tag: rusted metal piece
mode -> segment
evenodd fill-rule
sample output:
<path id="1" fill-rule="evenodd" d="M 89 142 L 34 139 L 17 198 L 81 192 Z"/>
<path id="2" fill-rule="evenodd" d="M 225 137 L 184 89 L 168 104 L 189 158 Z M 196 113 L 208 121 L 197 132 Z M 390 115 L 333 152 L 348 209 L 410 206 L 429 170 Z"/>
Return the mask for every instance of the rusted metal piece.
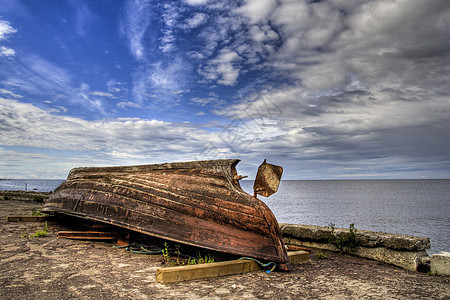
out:
<path id="1" fill-rule="evenodd" d="M 254 198 L 258 194 L 263 196 L 268 197 L 276 192 L 277 192 L 280 182 L 283 171 L 283 167 L 274 165 L 267 163 L 265 159 L 264 162 L 259 166 L 255 180 L 254 185 Z"/>
<path id="2" fill-rule="evenodd" d="M 117 240 L 117 246 L 122 247 L 128 246 L 130 244 L 130 240 L 129 236 L 125 237 L 119 237 Z"/>
<path id="3" fill-rule="evenodd" d="M 67 180 L 56 189 L 44 206 L 43 211 L 74 216 L 82 218 L 111 224 L 153 236 L 208 249 L 276 262 L 281 270 L 290 270 L 290 265 L 278 223 L 270 209 L 261 201 L 244 192 L 238 184 L 236 166 L 240 160 L 219 160 L 118 167 L 78 168 L 71 170 Z"/>

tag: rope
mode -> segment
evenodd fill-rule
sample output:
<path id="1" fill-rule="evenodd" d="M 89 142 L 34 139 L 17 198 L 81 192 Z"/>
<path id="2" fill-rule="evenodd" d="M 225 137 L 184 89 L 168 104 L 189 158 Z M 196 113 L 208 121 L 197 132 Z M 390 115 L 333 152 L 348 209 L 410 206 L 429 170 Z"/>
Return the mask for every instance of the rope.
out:
<path id="1" fill-rule="evenodd" d="M 140 254 L 152 255 L 161 254 L 163 249 L 162 248 L 158 248 L 154 250 L 151 250 L 147 248 L 148 246 L 141 244 L 135 243 L 131 243 L 131 244 L 124 246 L 114 246 L 114 248 L 123 249 L 124 249 L 133 253 Z"/>
<path id="2" fill-rule="evenodd" d="M 115 248 L 120 249 L 124 249 L 133 253 L 139 254 L 152 255 L 163 254 L 163 251 L 165 248 L 154 246 L 150 246 L 142 244 L 136 243 L 135 242 L 124 246 L 112 246 Z M 194 257 L 184 254 L 178 252 L 172 248 L 167 248 L 167 252 L 171 255 L 175 255 L 195 260 L 198 264 L 198 260 Z M 149 249 L 149 248 L 153 248 L 154 249 Z"/>
<path id="3" fill-rule="evenodd" d="M 276 267 L 276 263 L 274 262 L 263 263 L 256 259 L 248 257 L 242 257 L 238 259 L 241 260 L 250 260 L 254 261 L 264 269 L 267 269 L 264 271 L 268 274 L 270 274 Z M 269 267 L 272 266 L 271 268 Z"/>

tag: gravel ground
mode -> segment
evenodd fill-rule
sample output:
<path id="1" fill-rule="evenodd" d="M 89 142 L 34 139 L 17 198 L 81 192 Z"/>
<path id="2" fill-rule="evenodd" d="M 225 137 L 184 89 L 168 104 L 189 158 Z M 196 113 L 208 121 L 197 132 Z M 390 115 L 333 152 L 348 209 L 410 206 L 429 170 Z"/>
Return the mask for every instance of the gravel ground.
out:
<path id="1" fill-rule="evenodd" d="M 295 266 L 291 272 L 274 272 L 270 274 L 260 271 L 245 274 L 170 284 L 160 284 L 155 281 L 155 271 L 162 266 L 162 257 L 158 255 L 149 256 L 130 253 L 122 249 L 115 249 L 111 243 L 67 240 L 56 236 L 57 231 L 65 229 L 60 225 L 49 221 L 49 236 L 41 238 L 24 237 L 44 228 L 42 223 L 24 223 L 6 222 L 6 216 L 24 214 L 30 215 L 33 208 L 39 209 L 43 204 L 30 201 L 20 201 L 2 200 L 0 204 L 2 208 L 0 214 L 0 299 L 7 299 L 138 299 L 259 299 L 263 298 L 278 299 L 450 299 L 450 276 L 430 276 L 426 274 L 404 270 L 396 267 L 356 257 L 345 256 L 325 251 L 321 251 L 328 259 L 319 259 L 313 250 L 309 262 Z"/>

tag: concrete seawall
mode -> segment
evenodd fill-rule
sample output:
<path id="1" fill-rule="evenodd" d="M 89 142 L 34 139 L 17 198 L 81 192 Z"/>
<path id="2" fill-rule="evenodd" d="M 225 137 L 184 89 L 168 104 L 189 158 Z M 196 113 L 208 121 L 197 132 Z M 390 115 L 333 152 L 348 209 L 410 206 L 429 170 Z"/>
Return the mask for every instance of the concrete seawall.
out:
<path id="1" fill-rule="evenodd" d="M 390 264 L 409 270 L 427 272 L 429 268 L 430 259 L 426 251 L 430 246 L 430 239 L 406 235 L 392 234 L 381 232 L 375 232 L 363 230 L 357 230 L 356 235 L 356 250 L 352 254 L 358 256 L 371 259 Z M 284 241 L 287 244 L 328 250 L 337 252 L 341 251 L 333 244 L 329 242 L 332 235 L 332 229 L 327 227 L 307 225 L 303 225 L 280 223 L 280 227 Z M 350 234 L 350 229 L 335 228 L 334 233 L 337 236 L 344 234 Z"/>

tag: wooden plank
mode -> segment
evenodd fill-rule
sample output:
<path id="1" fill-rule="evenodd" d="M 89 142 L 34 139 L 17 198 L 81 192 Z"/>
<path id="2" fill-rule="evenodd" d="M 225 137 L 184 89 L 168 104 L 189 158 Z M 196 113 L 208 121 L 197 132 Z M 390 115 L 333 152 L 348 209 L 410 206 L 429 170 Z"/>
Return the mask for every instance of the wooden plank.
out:
<path id="1" fill-rule="evenodd" d="M 118 234 L 114 232 L 89 231 L 61 231 L 57 233 L 58 237 L 62 237 L 70 239 L 91 240 L 117 240 L 118 238 Z"/>
<path id="2" fill-rule="evenodd" d="M 194 265 L 162 268 L 156 269 L 156 281 L 162 283 L 169 283 L 213 277 L 240 274 L 262 269 L 255 261 L 249 260 L 232 260 L 222 262 Z M 306 251 L 294 251 L 288 253 L 289 258 L 292 265 L 303 263 L 308 261 L 309 257 L 309 253 Z"/>
<path id="3" fill-rule="evenodd" d="M 295 245 L 286 245 L 287 250 L 290 251 L 299 251 L 301 250 L 306 251 L 310 253 L 313 251 L 309 248 L 299 246 Z"/>
<path id="4" fill-rule="evenodd" d="M 156 281 L 162 283 L 170 283 L 198 279 L 222 276 L 245 273 L 253 271 L 260 270 L 260 266 L 256 262 L 249 260 L 234 260 L 230 261 L 218 262 L 213 263 L 194 265 L 175 267 L 160 268 L 156 270 Z"/>
<path id="5" fill-rule="evenodd" d="M 291 265 L 295 265 L 307 262 L 309 259 L 309 252 L 301 250 L 300 251 L 296 251 L 288 252 L 288 255 Z"/>
<path id="6" fill-rule="evenodd" d="M 7 222 L 40 222 L 49 221 L 53 219 L 53 217 L 51 216 L 7 216 Z"/>

